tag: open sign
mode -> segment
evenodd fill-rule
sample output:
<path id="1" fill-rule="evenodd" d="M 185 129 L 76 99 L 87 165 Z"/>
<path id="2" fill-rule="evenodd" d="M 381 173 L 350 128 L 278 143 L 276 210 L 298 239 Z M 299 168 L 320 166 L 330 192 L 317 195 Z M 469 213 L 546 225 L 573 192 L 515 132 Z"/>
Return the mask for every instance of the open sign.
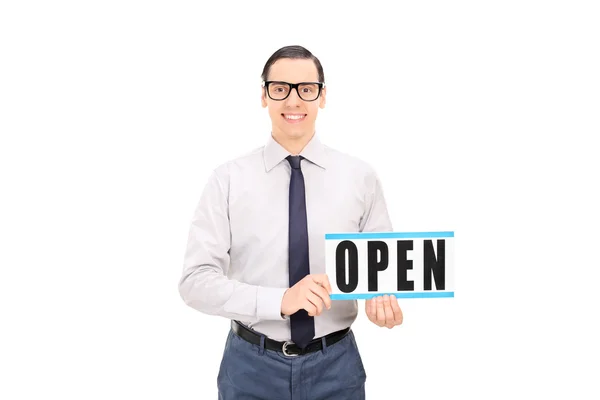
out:
<path id="1" fill-rule="evenodd" d="M 326 271 L 332 287 L 331 300 L 366 299 L 385 294 L 392 294 L 399 298 L 429 298 L 454 297 L 453 276 L 453 254 L 454 232 L 444 231 L 442 232 L 395 232 L 331 233 L 325 235 L 326 245 Z"/>

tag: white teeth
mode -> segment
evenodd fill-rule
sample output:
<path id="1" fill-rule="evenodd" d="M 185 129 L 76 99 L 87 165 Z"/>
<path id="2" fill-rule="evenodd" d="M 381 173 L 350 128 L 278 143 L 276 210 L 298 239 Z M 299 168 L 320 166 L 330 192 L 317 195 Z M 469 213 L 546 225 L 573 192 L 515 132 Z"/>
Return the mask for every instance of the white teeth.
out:
<path id="1" fill-rule="evenodd" d="M 288 119 L 296 120 L 300 119 L 304 117 L 304 115 L 285 115 L 285 118 Z"/>

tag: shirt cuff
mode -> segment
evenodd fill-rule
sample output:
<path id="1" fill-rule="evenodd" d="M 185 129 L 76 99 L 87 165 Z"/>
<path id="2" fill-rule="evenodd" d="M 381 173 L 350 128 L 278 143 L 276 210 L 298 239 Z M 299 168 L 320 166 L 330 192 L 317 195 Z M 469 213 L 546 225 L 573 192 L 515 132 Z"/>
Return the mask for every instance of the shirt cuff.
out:
<path id="1" fill-rule="evenodd" d="M 284 294 L 287 288 L 275 288 L 259 287 L 257 293 L 257 316 L 259 319 L 276 320 L 283 320 L 284 318 L 281 313 L 281 305 Z"/>

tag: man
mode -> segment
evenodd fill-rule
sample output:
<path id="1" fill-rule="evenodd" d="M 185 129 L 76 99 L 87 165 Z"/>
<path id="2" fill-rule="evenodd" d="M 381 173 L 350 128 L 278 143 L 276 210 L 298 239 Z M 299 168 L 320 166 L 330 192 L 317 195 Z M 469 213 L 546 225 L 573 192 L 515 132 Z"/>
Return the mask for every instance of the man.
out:
<path id="1" fill-rule="evenodd" d="M 219 399 L 277 399 L 342 400 L 364 399 L 366 375 L 351 327 L 357 316 L 357 301 L 330 301 L 331 285 L 325 273 L 325 232 L 388 231 L 392 229 L 380 183 L 375 173 L 366 163 L 322 144 L 314 132 L 318 110 L 326 105 L 326 92 L 322 63 L 310 52 L 301 46 L 287 46 L 276 51 L 265 64 L 262 76 L 262 106 L 267 108 L 272 122 L 271 132 L 264 146 L 242 157 L 229 161 L 214 170 L 202 194 L 192 222 L 179 291 L 187 305 L 206 314 L 221 316 L 232 320 L 218 376 Z M 403 315 L 395 297 L 384 296 L 365 301 L 365 312 L 373 323 L 390 328 L 402 323 Z"/>

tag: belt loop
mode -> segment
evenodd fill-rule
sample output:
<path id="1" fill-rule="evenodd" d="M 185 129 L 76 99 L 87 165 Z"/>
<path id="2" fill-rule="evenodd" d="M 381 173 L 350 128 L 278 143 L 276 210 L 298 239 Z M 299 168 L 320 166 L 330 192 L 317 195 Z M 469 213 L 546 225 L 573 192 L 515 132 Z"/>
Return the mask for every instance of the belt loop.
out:
<path id="1" fill-rule="evenodd" d="M 326 338 L 324 335 L 321 339 L 322 343 L 322 350 L 323 354 L 327 354 L 327 347 Z"/>
<path id="2" fill-rule="evenodd" d="M 260 343 L 259 354 L 262 355 L 264 354 L 266 346 L 265 345 L 265 337 L 264 335 L 260 335 Z"/>

